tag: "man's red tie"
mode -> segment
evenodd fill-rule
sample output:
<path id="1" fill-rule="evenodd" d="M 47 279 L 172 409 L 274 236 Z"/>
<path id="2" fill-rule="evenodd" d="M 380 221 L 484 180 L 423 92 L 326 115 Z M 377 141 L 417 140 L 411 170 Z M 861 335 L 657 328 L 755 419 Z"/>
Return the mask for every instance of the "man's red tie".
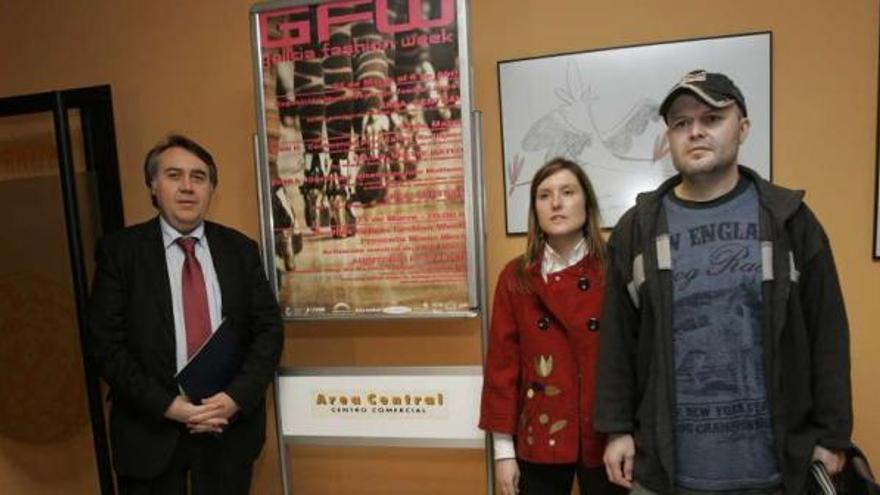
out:
<path id="1" fill-rule="evenodd" d="M 187 355 L 190 359 L 211 334 L 211 325 L 206 286 L 202 268 L 194 252 L 197 239 L 190 237 L 181 237 L 176 241 L 184 252 L 185 256 L 182 272 L 182 294 L 187 346 Z"/>

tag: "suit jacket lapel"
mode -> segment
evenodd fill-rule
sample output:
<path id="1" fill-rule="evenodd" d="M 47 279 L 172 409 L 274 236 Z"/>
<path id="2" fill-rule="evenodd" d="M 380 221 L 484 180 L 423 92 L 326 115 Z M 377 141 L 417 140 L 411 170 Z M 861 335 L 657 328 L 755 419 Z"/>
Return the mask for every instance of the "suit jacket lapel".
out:
<path id="1" fill-rule="evenodd" d="M 145 239 L 143 260 L 147 272 L 152 279 L 157 309 L 164 322 L 163 333 L 172 350 L 175 348 L 174 321 L 171 297 L 171 291 L 166 258 L 164 242 L 158 217 L 155 217 L 148 225 L 145 231 Z"/>
<path id="2" fill-rule="evenodd" d="M 221 304 L 224 318 L 227 315 L 229 306 L 227 303 L 230 296 L 234 291 L 234 275 L 231 270 L 234 266 L 232 258 L 233 254 L 229 251 L 227 243 L 223 243 L 215 224 L 209 222 L 205 222 L 205 235 L 208 241 L 208 245 L 220 288 L 221 294 Z"/>

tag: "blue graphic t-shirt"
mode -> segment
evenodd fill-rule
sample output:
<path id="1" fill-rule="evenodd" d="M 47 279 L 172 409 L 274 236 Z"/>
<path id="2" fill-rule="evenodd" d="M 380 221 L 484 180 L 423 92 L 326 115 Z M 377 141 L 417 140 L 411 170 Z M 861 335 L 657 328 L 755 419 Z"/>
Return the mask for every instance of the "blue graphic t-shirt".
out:
<path id="1" fill-rule="evenodd" d="M 742 177 L 736 188 L 718 199 L 704 203 L 683 201 L 670 192 L 664 199 L 671 245 L 674 292 L 673 322 L 676 390 L 676 483 L 683 488 L 700 491 L 745 490 L 778 486 L 781 480 L 775 456 L 765 382 L 761 295 L 762 273 L 758 199 L 754 184 Z"/>

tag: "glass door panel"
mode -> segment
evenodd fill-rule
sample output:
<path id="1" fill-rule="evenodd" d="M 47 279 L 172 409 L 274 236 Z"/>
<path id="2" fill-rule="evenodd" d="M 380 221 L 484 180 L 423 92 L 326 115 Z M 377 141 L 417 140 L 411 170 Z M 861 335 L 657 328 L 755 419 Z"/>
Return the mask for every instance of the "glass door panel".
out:
<path id="1" fill-rule="evenodd" d="M 0 232 L 0 328 L 3 343 L 0 352 L 0 446 L 0 493 L 54 494 L 59 493 L 99 493 L 99 486 L 89 414 L 66 229 L 52 114 L 45 112 L 0 118 L 0 214 L 4 220 Z M 70 119 L 72 146 L 76 162 L 77 189 L 90 188 L 83 153 L 81 125 L 77 114 Z M 88 194 L 80 194 L 80 211 L 90 212 Z M 88 239 L 94 239 L 94 221 L 84 223 L 92 226 Z"/>

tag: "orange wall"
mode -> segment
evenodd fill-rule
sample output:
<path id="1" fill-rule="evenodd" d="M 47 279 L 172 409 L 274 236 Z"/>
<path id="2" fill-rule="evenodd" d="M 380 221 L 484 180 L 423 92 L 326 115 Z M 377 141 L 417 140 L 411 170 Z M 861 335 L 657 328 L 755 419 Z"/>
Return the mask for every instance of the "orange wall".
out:
<path id="1" fill-rule="evenodd" d="M 876 1 L 752 0 L 725 3 L 685 0 L 649 1 L 639 0 L 473 0 L 471 4 L 471 47 L 476 107 L 484 112 L 484 141 L 489 215 L 488 274 L 493 281 L 505 261 L 523 249 L 523 239 L 505 237 L 496 62 L 509 58 L 754 31 L 773 30 L 773 175 L 778 184 L 809 190 L 808 199 L 832 238 L 852 326 L 853 373 L 857 422 L 855 438 L 878 463 L 880 458 L 880 422 L 873 421 L 871 412 L 880 409 L 880 394 L 874 393 L 870 356 L 880 354 L 880 339 L 870 326 L 880 319 L 880 306 L 874 302 L 880 290 L 880 266 L 871 260 L 875 159 L 878 34 L 878 6 Z M 0 13 L 0 96 L 106 83 L 113 87 L 117 137 L 127 224 L 153 216 L 142 180 L 141 165 L 144 152 L 169 129 L 188 133 L 215 152 L 221 171 L 220 186 L 211 217 L 254 236 L 259 234 L 251 139 L 255 128 L 247 0 L 121 2 L 117 0 L 5 2 Z M 364 492 L 367 481 L 384 493 L 480 493 L 485 467 L 478 452 L 294 447 L 290 450 L 297 493 Z M 284 362 L 290 365 L 365 365 L 472 364 L 480 362 L 480 342 L 477 322 L 465 321 L 449 324 L 325 324 L 288 326 Z M 254 493 L 279 494 L 275 443 L 270 441 L 257 467 Z M 0 492 L 4 479 L 21 479 L 14 463 L 0 463 Z M 40 487 L 40 479 L 30 476 L 24 481 Z"/>

